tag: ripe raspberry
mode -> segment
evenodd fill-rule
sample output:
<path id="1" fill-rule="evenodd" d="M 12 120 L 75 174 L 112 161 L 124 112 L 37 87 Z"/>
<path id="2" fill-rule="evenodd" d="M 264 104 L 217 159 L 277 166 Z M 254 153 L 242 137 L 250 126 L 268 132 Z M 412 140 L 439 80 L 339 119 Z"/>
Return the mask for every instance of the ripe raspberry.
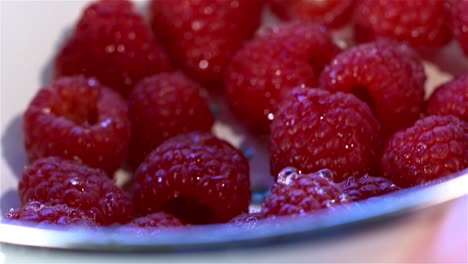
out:
<path id="1" fill-rule="evenodd" d="M 87 79 L 80 76 L 74 77 L 65 77 L 56 81 L 51 85 L 40 90 L 38 92 L 31 102 L 23 117 L 23 125 L 25 146 L 29 161 L 33 161 L 39 158 L 50 156 L 59 156 L 70 159 L 80 160 L 89 166 L 103 169 L 111 176 L 125 158 L 127 153 L 128 144 L 130 137 L 130 124 L 128 117 L 126 102 L 115 92 L 101 85 L 94 79 Z"/>
<path id="2" fill-rule="evenodd" d="M 426 110 L 428 115 L 453 115 L 467 122 L 468 122 L 468 73 L 462 76 L 438 87 L 431 96 L 428 101 Z"/>
<path id="3" fill-rule="evenodd" d="M 247 228 L 245 229 L 250 229 L 254 228 L 260 224 L 265 218 L 262 213 L 243 213 L 231 219 L 228 223 L 238 227 Z"/>
<path id="4" fill-rule="evenodd" d="M 152 0 L 151 5 L 151 16 L 153 28 L 156 35 L 165 46 L 171 56 L 185 72 L 198 81 L 208 86 L 221 86 L 225 66 L 230 60 L 235 51 L 239 49 L 247 39 L 251 38 L 260 24 L 261 12 L 263 0 L 186 0 L 177 1 L 167 0 Z"/>
<path id="5" fill-rule="evenodd" d="M 381 162 L 383 176 L 391 180 L 396 184 L 402 187 L 409 187 L 425 183 L 461 170 L 468 167 L 468 124 L 453 116 L 430 116 L 416 122 L 413 126 L 403 131 L 395 133 L 387 142 Z"/>
<path id="6" fill-rule="evenodd" d="M 336 174 L 336 180 L 342 180 L 349 176 L 355 176 L 364 174 L 372 170 L 378 162 L 377 157 L 380 143 L 379 134 L 380 128 L 379 124 L 366 104 L 350 94 L 340 93 L 332 94 L 324 90 L 307 88 L 294 90 L 281 104 L 272 123 L 270 143 L 271 163 L 271 170 L 274 176 L 283 168 L 291 166 L 296 168 L 305 173 L 310 173 L 323 168 L 328 168 Z"/>
<path id="7" fill-rule="evenodd" d="M 222 222 L 226 222 L 233 217 L 243 212 L 247 212 L 250 201 L 249 167 L 247 161 L 240 151 L 234 148 L 230 144 L 207 133 L 192 132 L 188 134 L 180 135 L 167 140 L 155 149 L 138 168 L 135 177 L 134 199 L 137 210 L 141 215 L 159 211 L 168 212 L 187 224 L 198 224 Z"/>
<path id="8" fill-rule="evenodd" d="M 182 222 L 180 220 L 173 216 L 169 214 L 162 212 L 157 212 L 159 213 L 155 213 L 141 217 L 136 218 L 126 225 L 127 227 L 142 228 L 161 228 L 172 227 L 183 226 Z"/>
<path id="9" fill-rule="evenodd" d="M 401 189 L 388 179 L 379 177 L 374 177 L 366 175 L 362 177 L 356 177 L 352 176 L 346 179 L 338 184 L 345 194 L 346 193 L 350 198 L 353 202 L 357 201 L 364 200 L 369 198 L 386 194 L 400 190 Z"/>
<path id="10" fill-rule="evenodd" d="M 167 138 L 183 133 L 194 131 L 204 131 L 209 132 L 214 121 L 208 105 L 200 93 L 200 87 L 180 73 L 163 73 L 161 74 L 152 76 L 145 79 L 138 84 L 129 95 L 129 108 L 130 118 L 132 122 L 132 142 L 130 145 L 130 161 L 136 168 L 144 158 L 149 153 Z"/>
<path id="11" fill-rule="evenodd" d="M 96 226 L 97 224 L 91 216 L 77 209 L 69 207 L 65 204 L 57 204 L 53 205 L 43 204 L 37 201 L 30 201 L 20 208 L 15 210 L 11 209 L 5 216 L 8 221 L 13 220 L 36 223 L 54 224 L 66 226 L 74 225 L 79 226 Z"/>
<path id="12" fill-rule="evenodd" d="M 318 22 L 331 27 L 337 28 L 343 26 L 350 20 L 352 13 L 354 4 L 354 0 L 322 0 L 318 1 L 302 0 L 270 0 L 269 2 L 273 11 L 279 16 L 284 19 L 295 19 Z"/>
<path id="13" fill-rule="evenodd" d="M 310 213 L 317 210 L 328 208 L 338 205 L 347 203 L 350 201 L 348 196 L 341 190 L 339 186 L 331 181 L 329 177 L 332 172 L 328 170 L 322 170 L 315 173 L 305 174 L 301 174 L 296 170 L 292 168 L 285 168 L 279 175 L 277 183 L 272 187 L 270 196 L 268 196 L 262 206 L 261 213 L 267 217 L 274 216 L 296 215 Z"/>
<path id="14" fill-rule="evenodd" d="M 359 41 L 363 42 L 379 39 L 391 39 L 396 41 L 405 42 L 416 48 L 438 47 L 447 44 L 451 39 L 451 33 L 448 24 L 448 18 L 447 13 L 444 8 L 444 0 L 413 0 L 409 1 L 393 0 L 363 0 L 358 2 L 355 18 L 355 38 Z"/>
<path id="15" fill-rule="evenodd" d="M 316 74 L 339 52 L 339 48 L 334 44 L 330 34 L 324 27 L 311 23 L 303 23 L 295 22 L 266 29 L 258 35 L 256 39 L 249 43 L 234 56 L 226 72 L 225 84 L 227 101 L 232 109 L 248 127 L 261 133 L 269 131 L 269 126 L 276 110 L 279 102 L 289 91 L 298 86 L 312 86 L 316 84 Z"/>
<path id="16" fill-rule="evenodd" d="M 172 70 L 171 64 L 167 56 L 157 42 L 142 17 L 135 11 L 132 2 L 125 0 L 102 0 L 90 4 L 84 11 L 72 35 L 67 41 L 55 59 L 55 76 L 60 76 L 80 74 L 97 78 L 104 84 L 126 95 L 137 82 L 145 77 L 159 72 Z"/>
<path id="17" fill-rule="evenodd" d="M 98 169 L 93 169 L 76 161 L 67 160 L 57 157 L 49 157 L 40 159 L 36 161 L 24 171 L 18 187 L 21 201 L 25 204 L 31 201 L 37 201 L 42 203 L 65 204 L 70 207 L 79 209 L 91 216 L 98 223 L 102 225 L 109 225 L 115 223 L 125 223 L 131 220 L 134 215 L 134 210 L 131 199 L 106 176 L 104 172 Z"/>
<path id="18" fill-rule="evenodd" d="M 468 16 L 465 14 L 468 14 L 468 0 L 453 0 L 451 1 L 447 1 L 448 5 L 448 8 L 450 16 L 450 25 L 453 33 L 455 37 L 467 56 L 468 56 Z"/>
<path id="19" fill-rule="evenodd" d="M 414 121 L 418 119 L 423 109 L 424 103 L 424 85 L 426 78 L 423 66 L 418 58 L 405 46 L 389 42 L 378 42 L 360 45 L 350 49 L 338 55 L 324 70 L 320 78 L 320 86 L 332 92 L 340 91 L 352 93 L 367 103 L 381 122 L 384 132 L 389 133 L 411 125 Z"/>

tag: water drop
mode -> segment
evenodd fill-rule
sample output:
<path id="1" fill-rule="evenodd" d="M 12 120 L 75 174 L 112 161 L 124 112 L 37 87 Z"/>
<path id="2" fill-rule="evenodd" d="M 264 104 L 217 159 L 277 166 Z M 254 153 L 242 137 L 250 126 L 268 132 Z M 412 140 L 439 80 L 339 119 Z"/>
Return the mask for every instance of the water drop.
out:
<path id="1" fill-rule="evenodd" d="M 330 181 L 333 181 L 334 179 L 334 174 L 331 170 L 327 169 L 322 169 L 316 172 L 318 175 L 319 176 Z"/>
<path id="2" fill-rule="evenodd" d="M 286 185 L 290 184 L 291 180 L 291 178 L 300 173 L 298 171 L 296 168 L 290 167 L 286 167 L 278 173 L 277 182 L 277 183 L 281 184 Z"/>

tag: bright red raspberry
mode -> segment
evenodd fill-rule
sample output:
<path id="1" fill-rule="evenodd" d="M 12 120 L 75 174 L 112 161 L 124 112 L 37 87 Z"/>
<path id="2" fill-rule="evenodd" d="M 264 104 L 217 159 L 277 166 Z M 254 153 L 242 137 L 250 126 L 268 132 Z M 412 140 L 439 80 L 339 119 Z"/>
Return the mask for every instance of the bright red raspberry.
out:
<path id="1" fill-rule="evenodd" d="M 459 44 L 462 48 L 468 57 L 468 15 L 467 17 L 468 11 L 468 0 L 452 0 L 447 2 L 449 7 L 448 8 L 450 16 L 450 25 L 453 33 Z"/>
<path id="2" fill-rule="evenodd" d="M 130 146 L 130 153 L 129 158 L 132 164 L 136 167 L 140 164 L 144 157 L 165 140 L 176 135 L 193 131 L 204 131 L 209 132 L 214 122 L 208 103 L 202 96 L 200 87 L 182 74 L 178 73 L 163 73 L 146 78 L 140 82 L 129 95 L 129 112 L 132 125 L 132 138 Z"/>
<path id="3" fill-rule="evenodd" d="M 171 64 L 166 54 L 156 41 L 154 36 L 141 15 L 136 12 L 132 3 L 126 0 L 102 0 L 91 3 L 84 11 L 72 34 L 56 57 L 55 62 L 55 75 L 60 76 L 81 74 L 99 79 L 102 83 L 126 95 L 137 82 L 145 77 L 159 72 L 172 70 Z"/>
<path id="4" fill-rule="evenodd" d="M 79 162 L 56 157 L 49 157 L 37 160 L 24 171 L 18 187 L 21 201 L 25 204 L 31 201 L 37 201 L 42 203 L 65 204 L 70 207 L 79 209 L 91 216 L 98 223 L 102 225 L 109 225 L 115 223 L 125 223 L 134 218 L 134 208 L 131 199 L 118 187 L 106 175 L 103 171 L 91 168 Z"/>
<path id="5" fill-rule="evenodd" d="M 65 204 L 53 204 L 55 205 L 46 204 L 36 201 L 30 201 L 20 208 L 15 210 L 11 209 L 5 216 L 8 221 L 12 220 L 26 222 L 35 223 L 54 224 L 66 226 L 96 226 L 97 224 L 91 215 L 89 215 L 78 209 L 69 207 Z"/>
<path id="6" fill-rule="evenodd" d="M 448 43 L 451 39 L 451 34 L 449 26 L 447 13 L 444 8 L 444 0 L 363 0 L 358 2 L 355 18 L 355 38 L 359 41 L 364 42 L 379 39 L 391 39 L 396 41 L 405 42 L 416 48 L 425 48 L 442 46 Z"/>
<path id="7" fill-rule="evenodd" d="M 336 174 L 336 180 L 342 180 L 349 176 L 362 175 L 374 169 L 378 163 L 378 157 L 380 141 L 379 135 L 380 126 L 367 105 L 352 95 L 339 92 L 332 94 L 324 90 L 307 88 L 294 90 L 281 104 L 271 126 L 270 150 L 271 156 L 271 172 L 276 176 L 284 167 L 294 167 L 306 174 L 325 168 L 329 169 Z"/>
<path id="8" fill-rule="evenodd" d="M 427 107 L 426 111 L 428 115 L 453 115 L 457 117 L 466 122 L 468 122 L 468 73 L 438 87 L 434 92 L 429 99 L 427 103 Z"/>
<path id="9" fill-rule="evenodd" d="M 314 173 L 306 174 L 302 174 L 293 168 L 285 168 L 278 177 L 277 183 L 272 187 L 270 196 L 267 197 L 262 206 L 261 212 L 265 217 L 275 216 L 298 215 L 310 213 L 319 210 L 350 202 L 349 197 L 341 190 L 339 186 L 330 179 L 331 171 L 325 169 Z"/>
<path id="10" fill-rule="evenodd" d="M 155 213 L 140 217 L 134 219 L 129 223 L 126 225 L 127 227 L 142 228 L 161 228 L 174 227 L 183 226 L 182 222 L 180 220 L 173 216 L 167 213 L 161 212 L 157 212 L 159 213 Z"/>
<path id="11" fill-rule="evenodd" d="M 273 118 L 279 102 L 289 91 L 298 86 L 313 86 L 317 84 L 316 76 L 323 68 L 339 51 L 326 28 L 316 24 L 301 22 L 295 22 L 269 28 L 263 31 L 235 55 L 226 72 L 225 85 L 227 102 L 238 117 L 249 127 L 255 131 L 262 133 L 268 132 L 270 123 Z"/>
<path id="12" fill-rule="evenodd" d="M 322 23 L 327 26 L 337 28 L 345 25 L 350 20 L 352 13 L 354 4 L 354 0 L 321 0 L 317 1 L 303 0 L 270 0 L 269 2 L 272 9 L 277 15 L 284 19 L 294 19 L 310 21 Z"/>
<path id="13" fill-rule="evenodd" d="M 356 177 L 352 176 L 337 184 L 341 187 L 341 188 L 350 198 L 354 202 L 367 199 L 373 197 L 382 195 L 394 192 L 401 189 L 388 179 L 380 177 L 374 177 L 367 175 L 360 177 Z"/>
<path id="14" fill-rule="evenodd" d="M 395 133 L 387 142 L 381 162 L 383 176 L 391 180 L 396 184 L 402 187 L 409 187 L 422 184 L 462 170 L 468 167 L 468 124 L 453 116 L 430 116 L 416 122 L 413 126 L 403 131 Z"/>
<path id="15" fill-rule="evenodd" d="M 426 78 L 422 63 L 407 46 L 401 45 L 391 42 L 380 41 L 354 47 L 338 55 L 324 70 L 320 78 L 320 86 L 332 92 L 340 91 L 354 94 L 369 105 L 381 123 L 384 131 L 388 134 L 411 125 L 419 118 L 423 110 L 425 90 L 424 86 Z"/>
<path id="16" fill-rule="evenodd" d="M 219 139 L 208 133 L 193 132 L 188 134 L 180 135 L 167 140 L 154 150 L 139 167 L 135 175 L 134 201 L 138 212 L 142 215 L 154 212 L 163 211 L 168 212 L 187 224 L 198 224 L 224 222 L 243 212 L 247 212 L 250 201 L 249 165 L 242 153 L 225 141 Z"/>
<path id="17" fill-rule="evenodd" d="M 39 158 L 50 156 L 59 156 L 70 159 L 80 160 L 89 166 L 104 169 L 111 177 L 115 170 L 119 168 L 126 156 L 130 137 L 130 124 L 126 102 L 115 92 L 103 86 L 96 79 L 89 79 L 79 76 L 67 77 L 56 80 L 53 84 L 38 91 L 23 116 L 23 126 L 25 146 L 29 161 L 33 161 Z"/>
<path id="18" fill-rule="evenodd" d="M 226 65 L 234 54 L 243 44 L 246 40 L 252 37 L 260 23 L 263 0 L 181 0 L 177 1 L 169 0 L 151 0 L 151 16 L 153 28 L 156 35 L 165 46 L 171 56 L 184 71 L 193 78 L 207 86 L 219 88 L 222 84 L 223 73 Z"/>

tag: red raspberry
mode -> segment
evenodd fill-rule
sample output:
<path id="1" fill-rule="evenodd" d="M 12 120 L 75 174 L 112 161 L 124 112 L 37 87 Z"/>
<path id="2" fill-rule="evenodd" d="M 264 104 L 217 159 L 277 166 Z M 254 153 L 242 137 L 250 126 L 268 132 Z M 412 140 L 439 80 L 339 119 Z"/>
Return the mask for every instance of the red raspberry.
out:
<path id="1" fill-rule="evenodd" d="M 353 0 L 322 0 L 318 1 L 302 0 L 270 0 L 269 2 L 273 11 L 279 16 L 284 19 L 297 19 L 317 22 L 322 23 L 328 26 L 336 28 L 343 26 L 350 20 L 352 14 L 354 2 Z"/>
<path id="2" fill-rule="evenodd" d="M 450 21 L 451 28 L 453 33 L 455 37 L 467 56 L 468 56 L 468 16 L 465 14 L 468 14 L 468 0 L 453 0 L 447 2 L 449 7 Z"/>
<path id="3" fill-rule="evenodd" d="M 295 168 L 285 168 L 279 175 L 277 183 L 272 187 L 270 196 L 268 196 L 262 206 L 261 213 L 267 217 L 274 216 L 299 215 L 313 212 L 319 210 L 342 204 L 346 204 L 350 201 L 348 196 L 341 190 L 339 186 L 331 181 L 330 176 L 332 172 L 328 170 L 322 170 L 315 173 L 305 174 L 300 174 Z"/>
<path id="4" fill-rule="evenodd" d="M 444 0 L 413 0 L 409 1 L 403 0 L 363 0 L 358 2 L 355 18 L 355 36 L 358 41 L 369 41 L 377 39 L 390 39 L 407 43 L 416 48 L 438 47 L 447 44 L 451 39 L 451 33 L 448 24 L 448 18 L 447 13 L 444 8 Z"/>
<path id="5" fill-rule="evenodd" d="M 468 167 L 468 124 L 453 116 L 430 116 L 416 122 L 413 126 L 403 131 L 395 133 L 387 142 L 381 162 L 383 176 L 391 180 L 396 184 L 402 187 L 409 187 L 425 183 L 459 171 Z"/>
<path id="6" fill-rule="evenodd" d="M 376 157 L 380 145 L 379 134 L 380 128 L 379 124 L 366 104 L 350 94 L 340 93 L 332 94 L 324 90 L 304 88 L 294 90 L 281 104 L 272 123 L 270 143 L 271 163 L 271 170 L 274 176 L 283 168 L 291 166 L 300 170 L 304 173 L 310 173 L 323 168 L 329 169 L 335 173 L 338 181 L 350 176 L 361 175 L 373 170 L 378 161 Z"/>
<path id="7" fill-rule="evenodd" d="M 222 222 L 226 222 L 233 217 L 243 212 L 247 212 L 250 201 L 249 167 L 247 161 L 240 151 L 236 149 L 228 143 L 208 133 L 191 132 L 193 133 L 176 136 L 164 142 L 152 152 L 140 166 L 136 172 L 135 179 L 134 199 L 137 210 L 141 215 L 159 211 L 168 212 L 187 224 L 198 224 Z"/>
<path id="8" fill-rule="evenodd" d="M 5 215 L 5 219 L 12 220 L 17 220 L 27 222 L 35 223 L 54 224 L 66 226 L 74 225 L 81 226 L 96 226 L 97 224 L 91 216 L 77 209 L 69 207 L 64 204 L 57 204 L 53 205 L 43 204 L 37 201 L 30 201 L 17 210 L 10 209 L 10 211 Z"/>
<path id="9" fill-rule="evenodd" d="M 138 228 L 159 228 L 174 227 L 183 226 L 182 222 L 180 220 L 173 216 L 169 214 L 162 212 L 157 212 L 159 213 L 154 213 L 149 215 L 137 218 L 136 218 L 126 225 L 127 227 Z"/>
<path id="10" fill-rule="evenodd" d="M 352 93 L 369 104 L 380 121 L 385 132 L 389 133 L 409 126 L 420 117 L 424 104 L 424 86 L 426 78 L 423 66 L 419 60 L 408 47 L 390 42 L 378 42 L 360 45 L 350 49 L 338 55 L 324 70 L 320 78 L 320 86 L 333 92 L 339 91 Z"/>
<path id="11" fill-rule="evenodd" d="M 343 181 L 338 184 L 344 192 L 350 197 L 353 202 L 357 201 L 364 200 L 369 198 L 386 194 L 400 190 L 401 189 L 388 179 L 380 177 L 374 177 L 366 175 L 359 178 L 352 176 Z"/>
<path id="12" fill-rule="evenodd" d="M 233 218 L 229 221 L 229 223 L 235 226 L 250 229 L 255 228 L 261 221 L 265 220 L 265 218 L 262 213 L 243 213 Z"/>
<path id="13" fill-rule="evenodd" d="M 18 187 L 21 201 L 25 204 L 30 201 L 38 201 L 44 203 L 61 204 L 65 204 L 70 207 L 79 209 L 92 216 L 95 221 L 102 225 L 109 225 L 115 223 L 125 223 L 131 220 L 134 215 L 134 210 L 131 199 L 106 176 L 104 172 L 98 169 L 93 169 L 76 161 L 67 160 L 57 157 L 48 157 L 36 161 L 24 171 Z"/>
<path id="14" fill-rule="evenodd" d="M 227 101 L 232 109 L 250 128 L 259 132 L 268 132 L 270 123 L 273 118 L 279 102 L 289 91 L 298 86 L 312 86 L 316 84 L 316 74 L 339 52 L 339 48 L 334 44 L 330 34 L 324 27 L 311 23 L 303 23 L 295 22 L 270 28 L 262 32 L 235 55 L 226 72 L 225 84 Z"/>
<path id="15" fill-rule="evenodd" d="M 130 124 L 128 117 L 126 102 L 115 92 L 101 85 L 94 79 L 87 79 L 80 76 L 74 77 L 65 77 L 56 81 L 51 85 L 40 90 L 33 99 L 25 113 L 23 122 L 25 146 L 30 162 L 40 158 L 50 156 L 59 156 L 70 159 L 80 160 L 89 166 L 103 169 L 111 176 L 126 156 L 130 134 Z"/>
<path id="16" fill-rule="evenodd" d="M 172 57 L 177 63 L 182 68 L 193 78 L 209 86 L 221 86 L 223 72 L 226 65 L 230 60 L 235 51 L 243 45 L 244 41 L 252 37 L 260 23 L 263 0 L 181 0 L 177 1 L 169 0 L 151 0 L 151 15 L 154 32 L 165 46 Z"/>
<path id="17" fill-rule="evenodd" d="M 142 18 L 135 10 L 132 3 L 126 0 L 102 0 L 90 4 L 84 11 L 73 33 L 55 59 L 55 71 L 56 76 L 83 74 L 87 76 L 96 77 L 104 84 L 126 95 L 137 82 L 145 77 L 159 72 L 173 70 L 169 59 L 157 42 L 150 29 Z"/>
<path id="18" fill-rule="evenodd" d="M 428 101 L 426 110 L 428 115 L 453 115 L 467 122 L 468 122 L 468 74 L 464 75 L 438 87 L 431 96 Z"/>
<path id="19" fill-rule="evenodd" d="M 145 79 L 138 84 L 129 95 L 129 108 L 130 118 L 132 122 L 132 142 L 130 145 L 130 159 L 132 164 L 136 167 L 144 158 L 149 153 L 167 138 L 183 133 L 194 131 L 204 131 L 209 132 L 213 124 L 214 120 L 207 103 L 200 93 L 200 87 L 180 73 L 163 73 Z"/>

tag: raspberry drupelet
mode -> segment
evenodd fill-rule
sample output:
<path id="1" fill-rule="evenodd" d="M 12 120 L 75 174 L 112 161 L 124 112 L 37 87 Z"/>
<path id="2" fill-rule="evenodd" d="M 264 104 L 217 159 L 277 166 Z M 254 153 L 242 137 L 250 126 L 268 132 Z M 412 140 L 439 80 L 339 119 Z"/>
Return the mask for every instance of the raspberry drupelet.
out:
<path id="1" fill-rule="evenodd" d="M 337 184 L 341 187 L 341 188 L 350 198 L 354 202 L 394 192 L 401 189 L 388 179 L 380 177 L 376 177 L 365 175 L 361 177 L 352 176 Z"/>

